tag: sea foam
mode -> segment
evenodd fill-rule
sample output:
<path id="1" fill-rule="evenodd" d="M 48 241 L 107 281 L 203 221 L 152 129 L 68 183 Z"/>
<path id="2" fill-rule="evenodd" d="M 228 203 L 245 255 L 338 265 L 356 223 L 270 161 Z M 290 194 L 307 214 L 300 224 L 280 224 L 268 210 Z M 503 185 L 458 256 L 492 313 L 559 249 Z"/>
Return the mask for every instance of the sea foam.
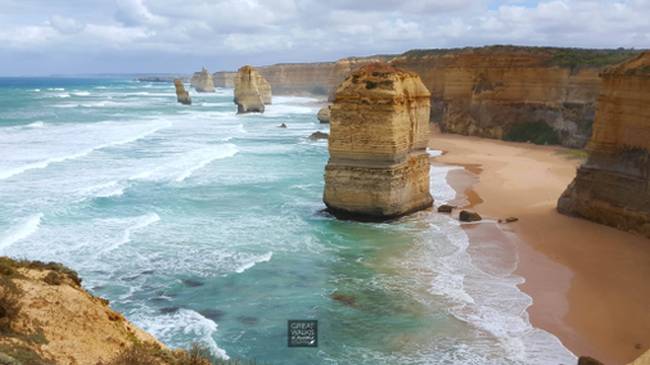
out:
<path id="1" fill-rule="evenodd" d="M 42 213 L 38 213 L 30 216 L 17 226 L 9 230 L 0 241 L 0 250 L 4 249 L 10 246 L 19 241 L 27 238 L 37 231 L 40 225 L 43 215 Z"/>

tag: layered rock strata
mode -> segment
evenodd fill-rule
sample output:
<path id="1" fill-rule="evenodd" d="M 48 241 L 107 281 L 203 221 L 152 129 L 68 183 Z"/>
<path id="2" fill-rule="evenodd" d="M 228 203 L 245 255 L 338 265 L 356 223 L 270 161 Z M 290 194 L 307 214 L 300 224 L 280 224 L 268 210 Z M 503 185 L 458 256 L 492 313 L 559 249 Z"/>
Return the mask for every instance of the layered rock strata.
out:
<path id="1" fill-rule="evenodd" d="M 336 62 L 285 64 L 260 67 L 259 71 L 271 84 L 275 94 L 309 94 L 332 97 L 336 88 L 349 73 L 366 64 L 379 61 L 386 61 L 400 68 L 417 73 L 431 93 L 431 120 L 439 124 L 443 132 L 517 141 L 529 141 L 542 144 L 559 144 L 571 147 L 584 147 L 591 135 L 591 128 L 595 114 L 595 104 L 601 84 L 599 73 L 606 67 L 638 54 L 636 51 L 498 46 L 477 48 L 424 50 L 410 51 L 400 55 L 342 59 Z M 228 73 L 223 73 L 225 82 Z"/>
<path id="2" fill-rule="evenodd" d="M 329 123 L 331 118 L 331 105 L 327 105 L 327 106 L 322 107 L 317 114 L 317 119 L 318 119 L 320 123 Z"/>
<path id="3" fill-rule="evenodd" d="M 337 89 L 331 112 L 329 147 L 330 158 L 325 169 L 325 182 L 324 201 L 329 211 L 338 217 L 375 220 L 388 219 L 431 207 L 433 201 L 429 191 L 429 161 L 426 150 L 429 134 L 429 92 L 416 74 L 381 63 L 374 63 L 362 67 L 348 76 Z"/>
<path id="4" fill-rule="evenodd" d="M 270 84 L 252 67 L 247 65 L 240 68 L 235 78 L 234 101 L 238 108 L 238 113 L 264 112 L 265 108 L 264 105 L 271 104 L 272 98 Z"/>
<path id="5" fill-rule="evenodd" d="M 624 230 L 635 231 L 650 238 L 650 52 L 646 52 L 631 60 L 609 69 L 602 73 L 603 87 L 598 100 L 598 108 L 592 136 L 588 146 L 589 156 L 586 162 L 578 168 L 577 176 L 560 198 L 558 202 L 558 209 L 561 213 L 579 216 Z"/>
<path id="6" fill-rule="evenodd" d="M 182 103 L 180 104 L 190 105 L 191 103 L 191 98 L 188 91 L 185 90 L 183 82 L 179 79 L 175 79 L 174 82 L 177 98 L 177 102 Z"/>
<path id="7" fill-rule="evenodd" d="M 215 89 L 213 81 L 212 76 L 206 68 L 201 68 L 203 69 L 199 72 L 194 73 L 190 81 L 193 88 L 198 92 L 215 92 Z"/>

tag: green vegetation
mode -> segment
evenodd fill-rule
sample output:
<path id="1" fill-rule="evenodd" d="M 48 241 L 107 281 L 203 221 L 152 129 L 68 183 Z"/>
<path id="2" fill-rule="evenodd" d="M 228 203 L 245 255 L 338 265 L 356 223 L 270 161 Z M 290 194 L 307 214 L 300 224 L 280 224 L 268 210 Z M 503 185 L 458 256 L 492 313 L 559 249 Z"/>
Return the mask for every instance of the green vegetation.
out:
<path id="1" fill-rule="evenodd" d="M 560 143 L 560 139 L 556 131 L 546 123 L 537 121 L 539 122 L 525 122 L 512 125 L 510 129 L 503 138 L 507 141 L 524 142 L 530 142 L 542 145 L 556 145 Z"/>
<path id="2" fill-rule="evenodd" d="M 187 351 L 171 351 L 163 349 L 158 344 L 144 343 L 134 341 L 133 345 L 123 350 L 110 362 L 103 365 L 149 365 L 153 364 L 168 365 L 257 365 L 255 361 L 233 359 L 233 360 L 214 359 L 208 350 L 203 346 L 195 344 Z"/>
<path id="3" fill-rule="evenodd" d="M 597 49 L 560 48 L 553 49 L 554 54 L 549 64 L 555 66 L 568 67 L 572 69 L 583 67 L 604 67 L 620 63 L 641 53 L 637 50 L 620 48 L 615 50 Z"/>
<path id="4" fill-rule="evenodd" d="M 588 152 L 586 150 L 580 149 L 568 149 L 564 150 L 561 150 L 556 153 L 569 159 L 585 160 L 588 156 Z"/>

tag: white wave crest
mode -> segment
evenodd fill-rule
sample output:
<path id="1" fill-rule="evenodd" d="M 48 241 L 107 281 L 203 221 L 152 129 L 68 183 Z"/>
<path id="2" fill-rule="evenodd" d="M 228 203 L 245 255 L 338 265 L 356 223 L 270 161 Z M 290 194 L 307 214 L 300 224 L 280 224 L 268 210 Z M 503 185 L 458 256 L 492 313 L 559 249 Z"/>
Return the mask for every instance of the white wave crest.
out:
<path id="1" fill-rule="evenodd" d="M 219 347 L 213 338 L 217 330 L 218 326 L 214 321 L 205 317 L 199 313 L 193 310 L 182 308 L 175 313 L 162 316 L 135 317 L 134 321 L 139 324 L 142 328 L 164 342 L 169 343 L 177 339 L 181 334 L 190 335 L 194 338 L 198 338 L 202 344 L 206 345 L 214 356 L 227 360 L 230 359 L 226 351 Z"/>
<path id="2" fill-rule="evenodd" d="M 90 92 L 86 91 L 81 91 L 77 92 L 73 92 L 72 95 L 77 96 L 89 96 L 90 94 Z"/>
<path id="3" fill-rule="evenodd" d="M 14 228 L 9 230 L 0 241 L 0 249 L 4 249 L 10 246 L 19 241 L 27 238 L 37 231 L 40 225 L 43 215 L 42 213 L 38 213 L 28 217 L 23 223 Z"/>
<path id="4" fill-rule="evenodd" d="M 269 252 L 262 255 L 253 257 L 247 261 L 237 268 L 235 270 L 236 273 L 242 273 L 258 264 L 258 263 L 269 262 L 272 258 L 273 252 Z"/>
<path id="5" fill-rule="evenodd" d="M 224 148 L 220 148 L 215 150 L 210 151 L 207 156 L 199 161 L 194 165 L 188 168 L 174 180 L 177 182 L 181 182 L 190 177 L 196 171 L 203 168 L 212 162 L 216 160 L 234 156 L 238 151 L 235 145 L 231 144 L 225 144 Z"/>
<path id="6" fill-rule="evenodd" d="M 166 124 L 152 128 L 136 135 L 122 140 L 119 140 L 98 145 L 94 147 L 83 150 L 79 152 L 63 156 L 55 157 L 36 162 L 31 163 L 15 168 L 0 172 L 0 181 L 23 173 L 30 170 L 45 168 L 54 163 L 59 163 L 64 161 L 77 159 L 85 156 L 97 150 L 109 147 L 130 143 L 145 137 L 171 125 L 171 123 L 166 123 Z"/>
<path id="7" fill-rule="evenodd" d="M 135 231 L 140 230 L 160 221 L 159 215 L 155 213 L 149 213 L 135 218 L 135 223 L 124 230 L 123 234 L 121 239 L 115 243 L 103 249 L 100 253 L 107 252 L 114 250 L 125 244 L 129 243 L 131 240 L 131 234 Z"/>
<path id="8" fill-rule="evenodd" d="M 43 128 L 45 125 L 46 124 L 42 121 L 38 121 L 31 123 L 25 126 L 27 127 L 30 128 Z"/>

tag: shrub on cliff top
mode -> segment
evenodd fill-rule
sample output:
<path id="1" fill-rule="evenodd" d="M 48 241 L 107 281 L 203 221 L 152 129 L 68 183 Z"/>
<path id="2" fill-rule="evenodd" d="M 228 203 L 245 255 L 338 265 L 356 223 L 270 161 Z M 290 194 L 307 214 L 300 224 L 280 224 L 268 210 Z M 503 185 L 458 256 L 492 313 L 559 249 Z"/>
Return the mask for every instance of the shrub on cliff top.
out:
<path id="1" fill-rule="evenodd" d="M 504 140 L 518 142 L 530 142 L 542 145 L 556 145 L 560 143 L 560 139 L 557 132 L 547 124 L 543 122 L 525 122 L 523 123 L 519 123 L 512 125 L 508 132 L 504 135 Z"/>

